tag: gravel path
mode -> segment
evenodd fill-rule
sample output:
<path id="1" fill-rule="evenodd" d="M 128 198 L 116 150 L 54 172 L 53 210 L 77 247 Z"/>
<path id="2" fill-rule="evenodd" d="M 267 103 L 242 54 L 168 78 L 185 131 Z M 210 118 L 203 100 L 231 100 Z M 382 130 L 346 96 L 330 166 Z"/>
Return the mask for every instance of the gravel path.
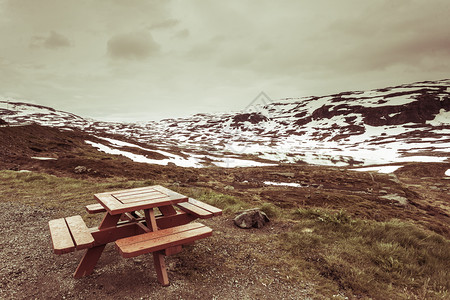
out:
<path id="1" fill-rule="evenodd" d="M 265 267 L 261 268 L 252 253 L 271 256 L 271 251 L 260 244 L 246 243 L 249 233 L 254 235 L 255 231 L 241 230 L 234 227 L 226 217 L 219 217 L 205 222 L 215 229 L 213 238 L 204 239 L 177 255 L 166 258 L 171 285 L 163 288 L 157 283 L 151 256 L 141 256 L 131 259 L 122 259 L 112 244 L 107 246 L 93 274 L 81 279 L 74 279 L 72 275 L 83 253 L 81 251 L 59 256 L 53 254 L 47 224 L 49 220 L 57 217 L 58 211 L 44 211 L 39 208 L 15 203 L 0 203 L 0 259 L 1 263 L 0 276 L 0 299 L 82 299 L 111 297 L 129 299 L 152 299 L 156 298 L 169 299 L 308 299 L 314 295 L 313 286 L 306 283 L 294 284 L 283 276 L 277 269 Z M 268 228 L 264 234 L 271 234 Z"/>

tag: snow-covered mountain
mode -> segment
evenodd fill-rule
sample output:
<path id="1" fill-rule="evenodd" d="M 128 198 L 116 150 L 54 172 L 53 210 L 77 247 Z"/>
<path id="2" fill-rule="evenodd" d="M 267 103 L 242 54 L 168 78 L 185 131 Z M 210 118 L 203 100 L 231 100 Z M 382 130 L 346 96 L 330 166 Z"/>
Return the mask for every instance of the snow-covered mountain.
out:
<path id="1" fill-rule="evenodd" d="M 327 96 L 281 99 L 270 103 L 252 104 L 245 111 L 234 113 L 212 114 L 198 114 L 191 117 L 136 124 L 98 122 L 46 107 L 10 101 L 0 101 L 0 118 L 12 125 L 34 122 L 44 125 L 67 128 L 75 127 L 94 134 L 115 133 L 166 152 L 164 163 L 173 162 L 180 165 L 193 166 L 217 165 L 222 166 L 258 165 L 265 163 L 298 163 L 302 162 L 331 165 L 349 165 L 360 166 L 418 161 L 437 162 L 449 161 L 450 141 L 450 79 L 408 84 L 363 92 L 359 91 L 347 92 Z M 97 143 L 92 145 L 104 151 L 120 151 L 121 142 L 110 139 L 101 145 Z M 142 161 L 146 158 L 127 154 L 131 158 Z M 133 148 L 133 144 L 128 144 L 127 149 Z"/>

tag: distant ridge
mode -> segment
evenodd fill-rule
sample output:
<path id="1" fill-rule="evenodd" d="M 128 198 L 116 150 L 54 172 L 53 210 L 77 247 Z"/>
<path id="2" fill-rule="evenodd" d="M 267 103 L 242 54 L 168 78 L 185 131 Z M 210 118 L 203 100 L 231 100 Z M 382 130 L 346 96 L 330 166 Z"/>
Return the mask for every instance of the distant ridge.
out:
<path id="1" fill-rule="evenodd" d="M 161 121 L 136 124 L 103 122 L 86 119 L 76 115 L 39 105 L 8 101 L 0 101 L 0 117 L 11 125 L 32 122 L 47 126 L 66 128 L 77 128 L 93 134 L 103 133 L 118 134 L 142 143 L 166 149 L 175 149 L 186 151 L 191 155 L 197 156 L 198 165 L 210 164 L 215 158 L 227 155 L 236 159 L 250 156 L 266 162 L 287 163 L 309 163 L 330 165 L 355 166 L 396 163 L 414 161 L 449 162 L 450 136 L 450 78 L 436 81 L 425 81 L 366 91 L 351 91 L 331 95 L 281 99 L 256 105 L 251 102 L 246 110 L 236 113 L 197 114 L 188 118 L 166 119 Z"/>

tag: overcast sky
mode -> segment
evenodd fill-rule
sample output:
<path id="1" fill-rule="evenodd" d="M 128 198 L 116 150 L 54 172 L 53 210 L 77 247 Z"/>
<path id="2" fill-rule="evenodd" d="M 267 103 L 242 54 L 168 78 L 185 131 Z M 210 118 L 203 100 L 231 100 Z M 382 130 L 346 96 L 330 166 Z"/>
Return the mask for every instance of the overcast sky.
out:
<path id="1" fill-rule="evenodd" d="M 450 0 L 314 0 L 282 1 L 258 0 L 238 1 L 186 0 L 182 1 L 116 0 L 0 0 L 0 95 L 47 106 L 102 120 L 144 121 L 183 116 L 201 112 L 232 111 L 244 109 L 262 90 L 273 99 L 329 94 L 342 91 L 371 89 L 417 81 L 450 78 Z"/>

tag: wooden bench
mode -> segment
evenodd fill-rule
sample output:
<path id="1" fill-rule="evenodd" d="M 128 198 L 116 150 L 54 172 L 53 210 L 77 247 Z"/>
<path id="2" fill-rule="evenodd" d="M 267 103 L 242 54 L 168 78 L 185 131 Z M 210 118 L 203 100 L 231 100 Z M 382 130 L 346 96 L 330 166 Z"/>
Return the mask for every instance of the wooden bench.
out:
<path id="1" fill-rule="evenodd" d="M 93 214 L 97 213 L 106 212 L 106 209 L 99 203 L 95 203 L 97 204 L 93 204 L 87 205 L 85 206 L 86 210 L 89 214 Z"/>
<path id="2" fill-rule="evenodd" d="M 76 250 L 80 250 L 90 248 L 94 245 L 94 239 L 82 218 L 78 215 L 69 217 L 57 219 L 49 221 L 49 227 L 53 245 L 54 253 L 57 254 L 62 254 L 72 252 Z"/>
<path id="3" fill-rule="evenodd" d="M 200 223 L 189 223 L 184 225 L 164 229 L 124 238 L 118 239 L 115 243 L 121 255 L 126 258 L 133 257 L 143 254 L 159 251 L 191 243 L 199 239 L 208 237 L 212 235 L 212 229 L 207 226 Z"/>
<path id="4" fill-rule="evenodd" d="M 212 216 L 217 216 L 222 214 L 222 210 L 218 208 L 192 198 L 188 198 L 188 202 L 184 202 L 176 204 L 176 206 L 182 210 L 195 216 L 198 218 L 204 219 L 214 217 Z"/>

